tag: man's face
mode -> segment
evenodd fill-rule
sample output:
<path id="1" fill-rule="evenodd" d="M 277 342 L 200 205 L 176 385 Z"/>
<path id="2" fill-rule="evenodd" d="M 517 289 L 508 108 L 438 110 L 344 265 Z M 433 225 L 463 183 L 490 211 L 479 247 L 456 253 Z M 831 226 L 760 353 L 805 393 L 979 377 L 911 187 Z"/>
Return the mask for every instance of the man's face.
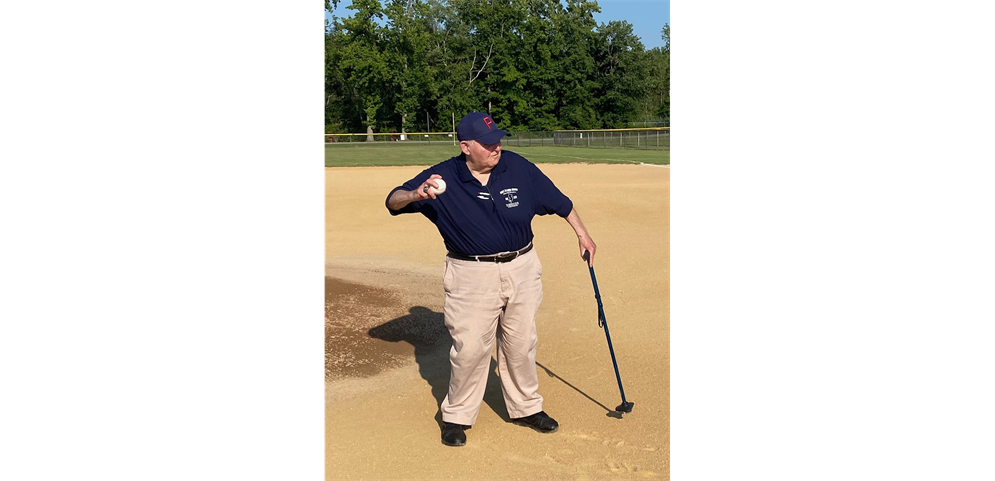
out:
<path id="1" fill-rule="evenodd" d="M 485 144 L 471 140 L 460 142 L 461 150 L 466 154 L 467 158 L 471 163 L 480 168 L 485 169 L 493 168 L 499 161 L 501 154 L 501 141 L 491 144 Z"/>

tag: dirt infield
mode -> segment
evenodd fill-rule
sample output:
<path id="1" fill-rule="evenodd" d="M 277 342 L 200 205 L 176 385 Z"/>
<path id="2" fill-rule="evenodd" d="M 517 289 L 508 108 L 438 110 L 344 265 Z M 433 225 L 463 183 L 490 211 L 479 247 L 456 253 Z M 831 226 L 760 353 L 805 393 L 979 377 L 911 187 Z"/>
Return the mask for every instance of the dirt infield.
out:
<path id="1" fill-rule="evenodd" d="M 590 480 L 669 479 L 669 201 L 670 169 L 644 165 L 542 164 L 538 165 L 574 203 L 598 247 L 595 269 L 627 399 L 635 403 L 634 412 L 621 416 L 611 410 L 621 402 L 603 330 L 597 325 L 597 307 L 588 270 L 579 255 L 576 237 L 566 221 L 554 215 L 534 218 L 535 246 L 543 266 L 544 301 L 537 316 L 539 339 L 537 359 L 545 411 L 561 423 L 558 433 L 543 434 L 509 423 L 494 366 L 477 422 L 467 433 L 467 446 L 454 448 L 441 445 L 438 408 L 449 383 L 448 349 L 451 341 L 443 324 L 442 272 L 445 250 L 437 229 L 420 214 L 391 217 L 383 205 L 387 193 L 425 167 L 374 167 L 326 168 L 326 478 L 330 480 Z"/>

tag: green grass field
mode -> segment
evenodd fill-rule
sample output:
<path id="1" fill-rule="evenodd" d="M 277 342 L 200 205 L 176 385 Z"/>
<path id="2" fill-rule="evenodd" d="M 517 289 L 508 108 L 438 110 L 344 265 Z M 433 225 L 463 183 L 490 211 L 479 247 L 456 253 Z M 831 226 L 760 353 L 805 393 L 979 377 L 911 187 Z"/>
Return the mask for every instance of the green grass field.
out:
<path id="1" fill-rule="evenodd" d="M 369 166 L 432 165 L 459 154 L 459 147 L 442 143 L 435 144 L 363 143 L 338 143 L 325 145 L 325 167 L 356 166 Z M 508 146 L 504 149 L 515 151 L 534 163 L 642 163 L 664 165 L 670 165 L 670 151 L 580 148 L 568 147 L 514 147 Z"/>

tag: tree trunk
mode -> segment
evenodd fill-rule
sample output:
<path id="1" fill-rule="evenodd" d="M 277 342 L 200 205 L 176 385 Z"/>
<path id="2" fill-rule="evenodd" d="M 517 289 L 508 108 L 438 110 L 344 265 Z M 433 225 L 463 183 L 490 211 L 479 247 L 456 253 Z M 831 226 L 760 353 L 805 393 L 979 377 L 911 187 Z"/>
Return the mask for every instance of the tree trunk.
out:
<path id="1" fill-rule="evenodd" d="M 371 125 L 370 121 L 370 117 L 368 113 L 367 116 L 367 142 L 373 142 L 374 140 L 372 123 Z"/>
<path id="2" fill-rule="evenodd" d="M 400 139 L 402 141 L 406 140 L 406 133 L 404 125 L 405 125 L 406 121 L 406 114 L 402 114 L 401 134 Z M 410 1 L 409 3 L 409 8 L 410 6 Z"/>

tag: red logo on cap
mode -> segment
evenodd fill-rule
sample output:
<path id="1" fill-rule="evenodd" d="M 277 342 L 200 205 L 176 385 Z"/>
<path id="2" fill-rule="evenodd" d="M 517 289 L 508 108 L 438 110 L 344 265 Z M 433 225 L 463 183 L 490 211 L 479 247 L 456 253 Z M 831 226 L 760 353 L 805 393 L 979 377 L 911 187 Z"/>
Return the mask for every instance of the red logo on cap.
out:
<path id="1" fill-rule="evenodd" d="M 491 118 L 486 116 L 483 119 L 488 128 L 488 129 L 492 129 L 492 126 L 493 122 Z"/>

